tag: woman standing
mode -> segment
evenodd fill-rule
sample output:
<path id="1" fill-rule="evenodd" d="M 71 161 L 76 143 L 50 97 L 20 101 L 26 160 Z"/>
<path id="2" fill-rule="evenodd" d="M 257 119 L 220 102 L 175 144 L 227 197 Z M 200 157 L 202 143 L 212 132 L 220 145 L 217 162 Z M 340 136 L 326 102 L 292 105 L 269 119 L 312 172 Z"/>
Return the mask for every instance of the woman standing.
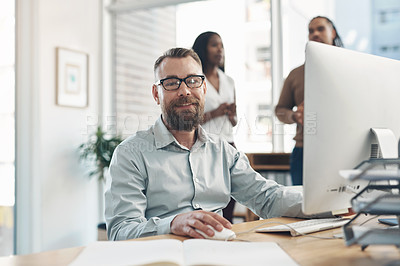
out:
<path id="1" fill-rule="evenodd" d="M 226 75 L 224 71 L 224 64 L 225 58 L 223 42 L 219 34 L 209 31 L 201 34 L 196 38 L 192 48 L 199 56 L 202 62 L 203 72 L 206 77 L 207 91 L 204 112 L 204 118 L 202 127 L 208 132 L 219 135 L 223 139 L 224 139 L 234 147 L 233 128 L 237 123 L 235 92 L 234 82 L 233 79 Z M 224 217 L 232 222 L 233 210 L 235 201 L 232 198 L 230 202 L 223 211 Z"/>

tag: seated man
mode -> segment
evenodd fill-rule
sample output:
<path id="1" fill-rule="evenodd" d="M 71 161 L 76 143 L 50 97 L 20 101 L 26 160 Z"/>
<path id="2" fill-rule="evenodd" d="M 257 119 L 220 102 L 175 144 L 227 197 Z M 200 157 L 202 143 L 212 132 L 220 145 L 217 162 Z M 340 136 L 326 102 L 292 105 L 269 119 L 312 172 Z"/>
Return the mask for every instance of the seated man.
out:
<path id="1" fill-rule="evenodd" d="M 110 167 L 111 185 L 105 193 L 108 236 L 109 240 L 121 240 L 168 233 L 197 238 L 204 238 L 195 229 L 200 230 L 212 237 L 214 233 L 206 224 L 213 226 L 218 231 L 222 231 L 222 227 L 231 228 L 231 223 L 221 216 L 222 210 L 229 202 L 231 196 L 237 201 L 246 206 L 261 217 L 266 218 L 281 216 L 304 217 L 301 211 L 302 193 L 289 189 L 263 177 L 252 169 L 246 156 L 215 135 L 207 134 L 200 125 L 202 118 L 207 88 L 202 71 L 201 61 L 194 51 L 182 48 L 175 48 L 169 50 L 156 60 L 154 67 L 155 79 L 159 80 L 152 86 L 152 93 L 155 100 L 161 107 L 162 114 L 153 126 L 146 131 L 140 131 L 123 141 L 115 150 Z"/>

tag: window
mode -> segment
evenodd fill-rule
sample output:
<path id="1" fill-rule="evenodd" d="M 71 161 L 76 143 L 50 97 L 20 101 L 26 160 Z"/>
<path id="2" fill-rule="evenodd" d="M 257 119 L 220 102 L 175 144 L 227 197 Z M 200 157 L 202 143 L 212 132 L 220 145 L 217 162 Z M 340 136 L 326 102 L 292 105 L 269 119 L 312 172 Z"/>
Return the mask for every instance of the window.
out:
<path id="1" fill-rule="evenodd" d="M 113 41 L 114 51 L 114 111 L 116 118 L 117 131 L 125 138 L 139 130 L 147 129 L 158 117 L 160 113 L 159 108 L 152 97 L 151 89 L 154 82 L 153 67 L 155 61 L 162 52 L 175 45 L 175 7 L 167 7 L 135 10 L 124 12 L 117 12 L 114 17 Z"/>
<path id="2" fill-rule="evenodd" d="M 4 0 L 0 2 L 0 39 L 2 40 L 0 44 L 0 148 L 0 240 L 0 256 L 5 256 L 13 254 L 13 236 L 14 226 L 13 217 L 15 198 L 14 188 L 15 180 L 14 160 L 15 156 L 15 151 L 14 147 L 15 141 L 15 119 L 14 115 L 15 111 L 15 71 L 14 67 L 15 59 L 15 8 L 15 0 Z"/>

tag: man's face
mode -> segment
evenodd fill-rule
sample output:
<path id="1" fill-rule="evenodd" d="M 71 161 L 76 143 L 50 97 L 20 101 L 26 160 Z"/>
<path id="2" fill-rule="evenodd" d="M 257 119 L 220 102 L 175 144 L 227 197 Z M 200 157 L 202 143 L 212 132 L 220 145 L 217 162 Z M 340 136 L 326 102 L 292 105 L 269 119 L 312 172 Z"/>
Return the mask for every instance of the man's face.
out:
<path id="1" fill-rule="evenodd" d="M 335 31 L 331 25 L 326 19 L 322 18 L 317 18 L 312 20 L 309 24 L 309 40 L 323 43 L 333 45 L 333 41 L 336 36 L 336 32 Z"/>
<path id="2" fill-rule="evenodd" d="M 153 85 L 152 91 L 153 96 L 157 103 L 161 105 L 163 121 L 169 129 L 175 130 L 192 131 L 201 123 L 203 117 L 206 88 L 205 82 L 198 88 L 190 89 L 183 81 L 177 90 L 171 91 L 165 90 L 162 85 Z M 202 74 L 202 67 L 191 57 L 190 56 L 183 58 L 167 58 L 163 60 L 156 71 L 156 79 L 160 80 L 171 77 L 175 77 L 183 79 L 191 75 L 197 75 Z"/>

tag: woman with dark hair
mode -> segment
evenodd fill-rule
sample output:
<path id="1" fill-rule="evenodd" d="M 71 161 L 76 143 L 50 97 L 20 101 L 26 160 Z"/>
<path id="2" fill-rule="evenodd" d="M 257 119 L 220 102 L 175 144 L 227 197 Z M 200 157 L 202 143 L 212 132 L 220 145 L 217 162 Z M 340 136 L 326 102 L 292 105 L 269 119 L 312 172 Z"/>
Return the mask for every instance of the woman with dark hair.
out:
<path id="1" fill-rule="evenodd" d="M 235 88 L 233 79 L 226 75 L 224 71 L 225 56 L 224 51 L 224 47 L 220 35 L 214 32 L 209 31 L 201 34 L 196 38 L 192 48 L 200 57 L 202 64 L 203 72 L 206 77 L 207 92 L 204 110 L 204 117 L 202 127 L 208 132 L 219 135 L 223 139 L 230 143 L 234 148 L 233 128 L 237 123 L 236 107 L 235 92 Z M 224 217 L 232 222 L 234 203 L 233 198 L 228 206 L 223 211 Z"/>
<path id="2" fill-rule="evenodd" d="M 199 56 L 202 62 L 203 73 L 205 74 L 207 86 L 208 90 L 206 96 L 205 110 L 203 126 L 208 132 L 220 135 L 224 139 L 234 146 L 233 129 L 237 122 L 236 110 L 235 89 L 233 79 L 226 75 L 224 71 L 225 56 L 224 51 L 224 47 L 220 35 L 214 32 L 207 31 L 201 34 L 196 38 L 192 48 Z"/>
<path id="3" fill-rule="evenodd" d="M 290 158 L 290 171 L 293 185 L 302 185 L 303 163 L 303 119 L 304 97 L 304 64 L 299 67 L 291 71 L 285 81 L 282 90 L 279 101 L 275 109 L 275 113 L 279 120 L 288 124 L 297 123 L 297 128 L 294 139 L 296 143 Z M 309 32 L 308 37 L 309 41 L 314 41 L 340 47 L 344 46 L 334 24 L 329 18 L 321 16 L 316 16 L 308 24 Z M 298 109 L 293 110 L 294 106 Z"/>

